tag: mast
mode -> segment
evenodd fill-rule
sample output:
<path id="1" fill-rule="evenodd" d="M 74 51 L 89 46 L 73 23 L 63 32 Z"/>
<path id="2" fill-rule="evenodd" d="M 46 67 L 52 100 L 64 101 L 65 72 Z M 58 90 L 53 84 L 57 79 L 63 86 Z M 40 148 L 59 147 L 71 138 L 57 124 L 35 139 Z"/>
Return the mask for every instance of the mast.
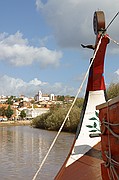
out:
<path id="1" fill-rule="evenodd" d="M 96 36 L 96 40 L 94 48 L 94 53 L 95 57 L 91 58 L 90 63 L 91 63 L 88 80 L 85 96 L 84 102 L 81 114 L 79 123 L 74 141 L 68 156 L 65 161 L 62 167 L 56 177 L 55 180 L 60 180 L 71 179 L 75 180 L 80 179 L 80 175 L 81 175 L 79 163 L 81 157 L 85 155 L 89 150 L 99 142 L 100 142 L 100 137 L 97 136 L 100 132 L 100 127 L 98 117 L 98 111 L 96 111 L 96 106 L 102 103 L 106 102 L 105 90 L 106 90 L 105 86 L 104 77 L 104 60 L 107 44 L 109 43 L 109 39 L 108 36 L 105 31 L 105 17 L 103 11 L 96 11 L 94 14 L 93 22 L 94 32 Z M 86 46 L 89 47 L 91 46 Z"/>

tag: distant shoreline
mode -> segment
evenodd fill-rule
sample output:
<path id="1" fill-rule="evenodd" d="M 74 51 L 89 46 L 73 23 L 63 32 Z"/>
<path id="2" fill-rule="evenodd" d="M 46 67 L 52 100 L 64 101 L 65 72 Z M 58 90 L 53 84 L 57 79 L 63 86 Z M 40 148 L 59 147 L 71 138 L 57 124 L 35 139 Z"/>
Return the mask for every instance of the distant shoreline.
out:
<path id="1" fill-rule="evenodd" d="M 32 121 L 30 120 L 22 120 L 20 121 L 8 121 L 0 122 L 0 127 L 9 126 L 22 126 L 31 125 Z"/>

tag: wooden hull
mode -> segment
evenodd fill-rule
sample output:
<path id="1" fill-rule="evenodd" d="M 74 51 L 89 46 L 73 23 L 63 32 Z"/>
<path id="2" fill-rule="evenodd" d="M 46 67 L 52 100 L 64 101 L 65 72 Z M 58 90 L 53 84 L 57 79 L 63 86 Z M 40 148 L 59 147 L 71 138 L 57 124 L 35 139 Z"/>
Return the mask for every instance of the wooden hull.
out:
<path id="1" fill-rule="evenodd" d="M 99 106 L 97 108 L 99 111 L 99 116 L 101 123 L 101 133 L 102 131 L 101 140 L 101 147 L 103 162 L 101 165 L 102 179 L 105 180 L 110 180 L 110 179 L 114 180 L 118 180 L 119 178 L 119 97 L 116 97 L 110 101 Z"/>

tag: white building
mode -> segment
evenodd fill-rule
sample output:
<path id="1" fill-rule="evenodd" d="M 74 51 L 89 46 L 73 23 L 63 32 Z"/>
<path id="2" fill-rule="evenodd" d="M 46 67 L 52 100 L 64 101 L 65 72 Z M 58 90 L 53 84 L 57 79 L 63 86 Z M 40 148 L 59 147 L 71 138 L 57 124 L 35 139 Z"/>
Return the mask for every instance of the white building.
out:
<path id="1" fill-rule="evenodd" d="M 1 95 L 0 98 L 0 102 L 1 104 L 6 102 L 8 99 L 8 97 L 3 95 Z"/>
<path id="2" fill-rule="evenodd" d="M 35 95 L 34 99 L 37 101 L 54 101 L 54 94 L 49 94 L 51 95 L 46 94 L 42 94 L 42 92 L 41 91 L 37 91 L 39 92 Z"/>
<path id="3" fill-rule="evenodd" d="M 31 119 L 29 118 L 34 118 L 40 115 L 49 111 L 49 108 L 27 108 L 29 109 L 24 109 L 24 110 L 26 114 L 26 118 Z"/>
<path id="4" fill-rule="evenodd" d="M 22 101 L 29 102 L 29 98 L 24 96 L 25 95 L 20 95 L 20 99 L 21 98 L 24 100 Z"/>

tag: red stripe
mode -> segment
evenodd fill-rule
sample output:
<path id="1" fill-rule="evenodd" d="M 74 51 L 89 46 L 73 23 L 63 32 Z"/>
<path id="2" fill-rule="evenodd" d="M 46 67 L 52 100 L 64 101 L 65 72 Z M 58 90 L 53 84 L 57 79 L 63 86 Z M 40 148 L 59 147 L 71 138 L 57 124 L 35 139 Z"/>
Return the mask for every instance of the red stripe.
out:
<path id="1" fill-rule="evenodd" d="M 104 79 L 103 72 L 104 74 L 104 60 L 107 44 L 109 43 L 109 39 L 107 35 L 105 35 L 102 39 L 101 45 L 100 46 L 97 52 L 96 56 L 92 65 L 90 69 L 88 81 L 87 87 L 87 91 L 105 90 L 106 89 Z M 100 38 L 101 37 L 98 37 L 98 42 Z"/>

